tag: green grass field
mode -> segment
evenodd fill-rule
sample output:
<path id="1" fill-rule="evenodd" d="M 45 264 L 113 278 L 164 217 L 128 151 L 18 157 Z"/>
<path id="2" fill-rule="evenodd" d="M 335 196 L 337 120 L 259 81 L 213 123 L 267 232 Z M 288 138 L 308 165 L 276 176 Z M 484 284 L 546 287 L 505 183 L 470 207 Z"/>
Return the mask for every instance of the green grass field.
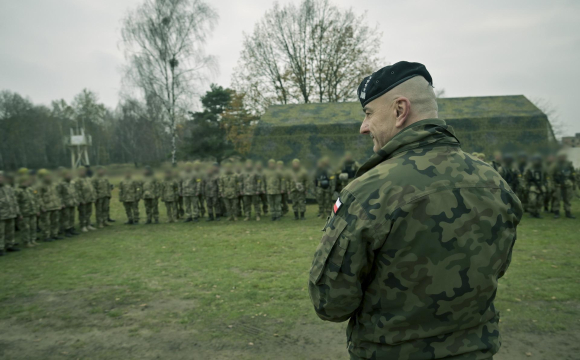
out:
<path id="1" fill-rule="evenodd" d="M 308 272 L 313 253 L 320 238 L 323 221 L 315 217 L 316 206 L 309 206 L 306 221 L 294 221 L 287 215 L 282 221 L 190 223 L 126 226 L 122 208 L 115 198 L 111 213 L 117 221 L 113 226 L 69 239 L 42 245 L 0 258 L 0 359 L 259 359 L 346 359 L 344 324 L 323 323 L 315 316 L 309 300 L 307 288 Z M 527 215 L 520 227 L 512 264 L 505 278 L 501 280 L 496 303 L 501 312 L 504 343 L 499 359 L 536 358 L 577 359 L 580 327 L 580 293 L 579 280 L 580 220 L 529 219 Z"/>

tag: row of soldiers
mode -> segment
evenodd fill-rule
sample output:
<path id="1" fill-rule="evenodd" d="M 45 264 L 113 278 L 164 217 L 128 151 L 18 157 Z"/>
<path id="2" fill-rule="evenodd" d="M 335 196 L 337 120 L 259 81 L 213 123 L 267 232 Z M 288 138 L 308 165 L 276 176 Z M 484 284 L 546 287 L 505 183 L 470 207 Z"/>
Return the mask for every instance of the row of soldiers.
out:
<path id="1" fill-rule="evenodd" d="M 105 169 L 101 167 L 97 171 L 97 175 L 91 179 L 89 169 L 85 168 L 79 169 L 77 177 L 73 180 L 73 174 L 70 170 L 63 168 L 58 168 L 57 179 L 50 171 L 43 169 L 36 172 L 23 168 L 19 169 L 16 178 L 6 177 L 4 173 L 0 171 L 0 256 L 6 252 L 19 251 L 15 239 L 15 231 L 16 225 L 20 231 L 22 244 L 27 247 L 33 247 L 39 245 L 37 241 L 49 242 L 80 234 L 75 230 L 75 211 L 78 211 L 78 219 L 81 232 L 93 231 L 97 229 L 90 223 L 94 207 L 96 216 L 96 226 L 101 228 L 113 221 L 110 217 L 110 203 L 112 186 L 106 176 Z"/>
<path id="2" fill-rule="evenodd" d="M 541 218 L 542 209 L 547 213 L 552 213 L 555 218 L 559 218 L 562 202 L 566 218 L 575 219 L 572 213 L 571 204 L 580 183 L 580 171 L 575 170 L 573 164 L 568 159 L 567 154 L 563 151 L 559 151 L 556 156 L 551 155 L 544 157 L 537 154 L 529 157 L 526 153 L 520 153 L 516 156 L 509 154 L 503 155 L 499 152 L 494 153 L 494 157 L 489 163 L 506 181 L 522 202 L 524 208 L 533 218 Z M 472 153 L 481 160 L 485 162 L 485 155 L 481 153 Z"/>
<path id="3" fill-rule="evenodd" d="M 306 197 L 311 187 L 317 199 L 320 217 L 330 213 L 333 199 L 355 176 L 359 166 L 348 152 L 338 169 L 332 170 L 330 158 L 322 158 L 318 163 L 313 178 L 302 165 L 299 159 L 294 159 L 290 168 L 286 168 L 282 161 L 269 160 L 265 169 L 260 162 L 247 161 L 243 164 L 227 162 L 222 166 L 218 164 L 207 165 L 200 162 L 188 163 L 181 169 L 167 168 L 159 180 L 150 167 L 146 167 L 142 178 L 133 178 L 133 171 L 127 172 L 119 185 L 119 199 L 126 212 L 128 225 L 139 224 L 139 203 L 143 199 L 146 215 L 146 224 L 159 223 L 159 200 L 165 204 L 168 221 L 173 222 L 183 218 L 184 223 L 198 221 L 207 214 L 207 221 L 219 220 L 223 217 L 234 221 L 244 215 L 246 222 L 252 218 L 252 207 L 257 221 L 261 216 L 271 214 L 272 221 L 276 221 L 289 212 L 291 202 L 295 220 L 305 220 Z M 78 224 L 81 232 L 93 231 L 106 226 L 113 221 L 110 216 L 110 204 L 113 186 L 110 182 L 105 167 L 98 167 L 94 178 L 88 168 L 80 168 L 75 175 L 70 169 L 59 168 L 55 174 L 43 168 L 37 172 L 23 168 L 19 170 L 16 177 L 7 177 L 0 171 L 0 254 L 19 250 L 15 238 L 15 228 L 20 229 L 22 246 L 31 247 L 39 245 L 38 241 L 49 242 L 80 234 L 75 230 L 75 212 L 78 212 Z M 91 222 L 93 210 L 95 214 L 95 227 Z"/>

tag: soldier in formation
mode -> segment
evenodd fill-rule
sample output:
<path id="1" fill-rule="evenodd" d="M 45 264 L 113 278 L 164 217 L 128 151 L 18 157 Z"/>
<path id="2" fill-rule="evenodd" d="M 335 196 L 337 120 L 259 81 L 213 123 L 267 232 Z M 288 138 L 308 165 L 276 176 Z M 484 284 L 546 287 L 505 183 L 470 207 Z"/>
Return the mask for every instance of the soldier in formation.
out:
<path id="1" fill-rule="evenodd" d="M 126 172 L 124 180 L 120 182 L 119 187 L 119 201 L 123 204 L 127 217 L 127 222 L 124 224 L 131 225 L 135 225 L 139 223 L 139 207 L 138 205 L 142 195 L 141 191 L 142 187 L 141 182 L 132 178 L 132 172 Z"/>

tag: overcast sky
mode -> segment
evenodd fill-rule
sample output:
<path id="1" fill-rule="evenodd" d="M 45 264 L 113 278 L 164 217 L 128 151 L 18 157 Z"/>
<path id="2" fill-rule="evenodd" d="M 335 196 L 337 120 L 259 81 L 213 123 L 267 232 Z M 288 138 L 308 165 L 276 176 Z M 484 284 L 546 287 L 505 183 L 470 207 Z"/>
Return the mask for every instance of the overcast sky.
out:
<path id="1" fill-rule="evenodd" d="M 495 1 L 445 1 L 333 0 L 336 5 L 353 8 L 358 13 L 367 12 L 369 24 L 378 26 L 383 35 L 381 44 L 367 51 L 379 51 L 382 58 L 391 63 L 401 60 L 424 62 L 433 77 L 435 87 L 445 89 L 448 97 L 468 96 L 522 94 L 532 99 L 541 98 L 549 102 L 557 109 L 560 120 L 567 125 L 566 133 L 580 132 L 578 111 L 580 74 L 580 0 L 562 1 L 547 0 Z M 84 88 L 95 90 L 106 105 L 115 108 L 121 86 L 121 67 L 124 61 L 120 45 L 120 23 L 127 10 L 137 5 L 142 0 L 0 0 L 0 89 L 8 89 L 29 97 L 35 102 L 49 104 L 51 100 L 62 98 L 69 101 Z M 208 45 L 208 53 L 218 56 L 220 73 L 213 81 L 228 87 L 241 49 L 243 32 L 250 32 L 256 22 L 274 2 L 267 0 L 213 0 L 208 2 L 215 7 L 221 19 Z"/>

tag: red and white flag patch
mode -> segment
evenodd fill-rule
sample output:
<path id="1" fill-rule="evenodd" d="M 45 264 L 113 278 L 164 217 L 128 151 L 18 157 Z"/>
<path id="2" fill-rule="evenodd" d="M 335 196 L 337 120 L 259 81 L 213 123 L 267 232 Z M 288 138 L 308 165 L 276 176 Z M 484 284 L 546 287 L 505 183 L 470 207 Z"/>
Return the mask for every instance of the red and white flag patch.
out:
<path id="1" fill-rule="evenodd" d="M 334 208 L 333 209 L 335 214 L 336 214 L 342 205 L 342 203 L 340 199 L 341 198 L 338 198 L 334 205 Z"/>

